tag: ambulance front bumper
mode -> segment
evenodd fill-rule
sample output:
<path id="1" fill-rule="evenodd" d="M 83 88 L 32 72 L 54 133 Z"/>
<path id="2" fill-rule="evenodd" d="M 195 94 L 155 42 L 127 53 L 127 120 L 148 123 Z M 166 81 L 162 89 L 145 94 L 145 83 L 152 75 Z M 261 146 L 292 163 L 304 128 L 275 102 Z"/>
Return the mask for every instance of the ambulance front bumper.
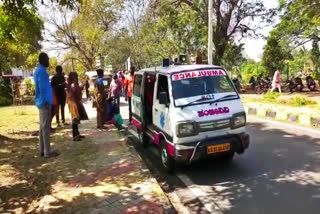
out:
<path id="1" fill-rule="evenodd" d="M 219 156 L 234 152 L 241 154 L 249 147 L 250 141 L 250 136 L 246 133 L 242 133 L 240 134 L 223 136 L 212 138 L 207 139 L 202 141 L 185 143 L 180 144 L 176 145 L 175 152 L 175 160 L 178 162 L 185 162 L 183 163 L 189 162 L 189 163 L 203 159 L 210 158 L 210 157 Z M 211 153 L 208 153 L 208 147 L 216 145 L 225 145 L 230 143 L 230 149 L 227 151 Z"/>

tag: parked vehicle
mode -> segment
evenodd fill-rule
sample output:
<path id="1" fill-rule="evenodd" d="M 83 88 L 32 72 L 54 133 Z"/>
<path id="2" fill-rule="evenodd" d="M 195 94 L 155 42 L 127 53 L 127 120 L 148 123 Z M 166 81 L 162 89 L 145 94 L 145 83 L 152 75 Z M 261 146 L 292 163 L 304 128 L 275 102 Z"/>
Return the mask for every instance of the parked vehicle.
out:
<path id="1" fill-rule="evenodd" d="M 290 81 L 290 79 L 286 81 L 286 83 L 288 90 L 292 93 L 295 89 L 295 85 L 294 80 L 291 79 Z"/>
<path id="2" fill-rule="evenodd" d="M 272 83 L 267 77 L 266 79 L 262 78 L 258 78 L 257 81 L 255 89 L 255 92 L 258 94 L 264 93 L 268 91 L 272 88 Z"/>
<path id="3" fill-rule="evenodd" d="M 298 92 L 302 92 L 302 91 L 304 87 L 302 80 L 300 76 L 296 76 L 298 77 L 295 77 L 295 82 L 294 80 L 295 87 L 295 91 Z"/>
<path id="4" fill-rule="evenodd" d="M 307 86 L 310 91 L 315 91 L 316 89 L 316 84 L 313 78 L 309 75 L 306 77 L 306 82 Z"/>
<path id="5" fill-rule="evenodd" d="M 234 78 L 232 81 L 234 85 L 237 90 L 238 93 L 242 92 L 241 91 L 241 84 L 238 78 Z"/>
<path id="6" fill-rule="evenodd" d="M 144 147 L 150 142 L 159 148 L 162 165 L 167 172 L 173 172 L 177 163 L 191 163 L 198 160 L 216 156 L 232 159 L 235 153 L 242 154 L 249 147 L 249 136 L 246 132 L 246 114 L 237 91 L 231 81 L 226 72 L 222 67 L 207 65 L 169 65 L 171 66 L 154 67 L 141 70 L 135 73 L 134 79 L 133 100 L 133 116 L 132 125 L 129 129 L 130 133 L 137 138 Z"/>

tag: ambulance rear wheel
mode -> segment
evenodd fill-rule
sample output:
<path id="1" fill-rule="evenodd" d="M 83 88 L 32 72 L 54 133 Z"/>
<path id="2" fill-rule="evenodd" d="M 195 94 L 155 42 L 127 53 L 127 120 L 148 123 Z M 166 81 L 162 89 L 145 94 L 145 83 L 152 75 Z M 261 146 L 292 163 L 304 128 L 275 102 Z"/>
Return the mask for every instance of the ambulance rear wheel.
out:
<path id="1" fill-rule="evenodd" d="M 170 155 L 167 150 L 165 144 L 166 146 L 166 142 L 163 139 L 161 142 L 160 151 L 162 166 L 164 167 L 165 171 L 169 173 L 173 173 L 175 169 L 175 161 L 173 157 L 171 156 Z"/>
<path id="2" fill-rule="evenodd" d="M 138 132 L 139 136 L 139 141 L 142 146 L 143 147 L 147 147 L 148 142 L 148 138 L 147 138 L 146 134 L 143 133 L 143 131 L 140 131 Z"/>

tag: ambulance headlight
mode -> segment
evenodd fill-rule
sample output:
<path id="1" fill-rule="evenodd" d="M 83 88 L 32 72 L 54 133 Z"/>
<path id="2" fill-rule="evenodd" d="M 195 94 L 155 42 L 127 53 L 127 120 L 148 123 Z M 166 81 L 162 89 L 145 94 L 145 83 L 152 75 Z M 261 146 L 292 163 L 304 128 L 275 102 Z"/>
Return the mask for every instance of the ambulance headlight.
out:
<path id="1" fill-rule="evenodd" d="M 188 121 L 181 123 L 177 124 L 176 129 L 177 137 L 182 137 L 193 136 L 198 134 L 197 132 L 196 123 L 193 121 Z"/>
<path id="2" fill-rule="evenodd" d="M 232 129 L 238 128 L 246 125 L 246 114 L 244 113 L 239 113 L 241 114 L 237 114 L 233 115 L 232 120 Z"/>

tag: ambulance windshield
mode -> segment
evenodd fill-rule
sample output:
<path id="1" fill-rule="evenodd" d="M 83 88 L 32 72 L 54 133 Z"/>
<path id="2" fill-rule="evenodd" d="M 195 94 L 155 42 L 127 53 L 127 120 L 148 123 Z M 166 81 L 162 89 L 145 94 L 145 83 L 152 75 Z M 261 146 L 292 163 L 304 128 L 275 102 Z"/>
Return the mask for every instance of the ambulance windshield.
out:
<path id="1" fill-rule="evenodd" d="M 220 93 L 236 93 L 230 81 L 225 74 L 224 70 L 208 70 L 204 71 L 195 71 L 179 73 L 172 76 L 172 86 L 173 96 L 175 100 L 184 98 L 195 97 L 203 95 L 212 95 Z"/>

